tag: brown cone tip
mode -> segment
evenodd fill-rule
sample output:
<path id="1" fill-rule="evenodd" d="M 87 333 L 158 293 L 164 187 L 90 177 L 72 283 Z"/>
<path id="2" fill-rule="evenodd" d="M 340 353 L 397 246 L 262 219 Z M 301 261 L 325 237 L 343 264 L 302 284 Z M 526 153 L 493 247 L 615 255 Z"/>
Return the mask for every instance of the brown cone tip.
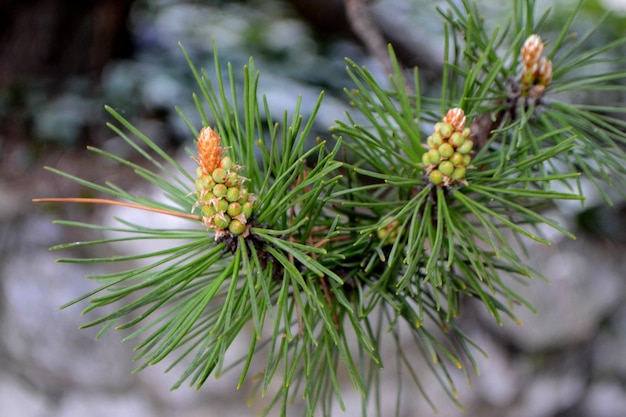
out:
<path id="1" fill-rule="evenodd" d="M 449 123 L 453 128 L 454 130 L 459 131 L 463 130 L 465 126 L 466 120 L 463 109 L 459 108 L 453 108 L 448 111 L 443 120 L 445 123 Z"/>
<path id="2" fill-rule="evenodd" d="M 220 138 L 218 134 L 209 127 L 205 127 L 200 132 L 197 143 L 198 149 L 198 158 L 196 159 L 199 164 L 206 173 L 212 173 L 215 169 L 219 167 L 223 152 L 220 143 Z"/>

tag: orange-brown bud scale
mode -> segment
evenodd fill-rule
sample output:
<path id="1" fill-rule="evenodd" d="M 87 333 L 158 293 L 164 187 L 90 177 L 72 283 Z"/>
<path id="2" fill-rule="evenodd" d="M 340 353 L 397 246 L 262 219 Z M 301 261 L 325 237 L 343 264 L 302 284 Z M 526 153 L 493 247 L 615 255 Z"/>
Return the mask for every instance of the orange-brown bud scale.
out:
<path id="1" fill-rule="evenodd" d="M 544 45 L 541 39 L 538 35 L 534 34 L 527 38 L 523 45 L 521 52 L 522 64 L 522 69 L 520 79 L 521 95 L 525 97 L 539 98 L 552 79 L 552 62 L 542 55 L 544 51 Z"/>
<path id="2" fill-rule="evenodd" d="M 444 123 L 448 123 L 452 125 L 453 129 L 461 133 L 465 126 L 466 118 L 462 109 L 458 108 L 454 108 L 449 110 L 443 119 Z"/>
<path id="3" fill-rule="evenodd" d="M 528 68 L 532 67 L 534 64 L 538 63 L 543 53 L 544 46 L 542 41 L 540 37 L 535 34 L 531 34 L 526 40 L 522 48 L 522 53 L 521 53 L 524 66 Z"/>
<path id="4" fill-rule="evenodd" d="M 206 127 L 200 131 L 200 135 L 198 135 L 198 156 L 197 161 L 202 169 L 207 173 L 213 172 L 217 168 L 220 166 L 220 162 L 222 159 L 222 148 L 220 145 L 220 137 L 214 130 L 209 127 Z"/>
<path id="5" fill-rule="evenodd" d="M 540 85 L 547 86 L 550 82 L 552 78 L 552 62 L 544 57 L 539 61 L 538 72 L 537 76 Z"/>

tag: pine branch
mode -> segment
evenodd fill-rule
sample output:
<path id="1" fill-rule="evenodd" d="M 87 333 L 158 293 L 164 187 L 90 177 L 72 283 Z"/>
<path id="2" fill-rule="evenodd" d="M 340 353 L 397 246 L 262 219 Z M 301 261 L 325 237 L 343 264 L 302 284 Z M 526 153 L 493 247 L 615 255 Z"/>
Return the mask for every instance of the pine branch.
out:
<path id="1" fill-rule="evenodd" d="M 134 329 L 124 340 L 136 343 L 138 370 L 165 360 L 184 369 L 173 388 L 187 383 L 199 390 L 208 378 L 235 368 L 240 369 L 239 386 L 254 373 L 257 393 L 269 394 L 276 378 L 282 380 L 266 414 L 275 407 L 285 416 L 293 396 L 303 397 L 305 414 L 329 413 L 334 402 L 344 408 L 339 374 L 345 375 L 366 401 L 381 396 L 382 341 L 395 344 L 399 378 L 406 374 L 425 397 L 429 393 L 401 346 L 408 340 L 415 345 L 451 400 L 460 405 L 451 373 L 461 370 L 469 382 L 476 367 L 475 353 L 486 354 L 457 325 L 467 299 L 475 299 L 501 324 L 506 317 L 518 323 L 515 309 L 533 307 L 512 289 L 512 283 L 542 276 L 524 260 L 524 242 L 552 243 L 539 232 L 545 225 L 573 239 L 566 227 L 547 217 L 545 208 L 560 200 L 585 200 L 580 182 L 584 176 L 602 192 L 606 186 L 625 186 L 623 109 L 610 105 L 573 104 L 559 101 L 562 92 L 622 89 L 619 80 L 625 76 L 623 55 L 615 54 L 623 40 L 580 51 L 597 28 L 575 41 L 569 35 L 581 1 L 563 27 L 548 44 L 537 34 L 549 16 L 534 17 L 534 1 L 516 2 L 509 25 L 488 34 L 477 7 L 465 0 L 440 9 L 446 35 L 443 79 L 440 97 L 423 97 L 418 69 L 408 81 L 391 46 L 387 51 L 389 80 L 378 80 L 370 71 L 347 58 L 347 71 L 355 86 L 345 89 L 352 108 L 332 129 L 336 140 L 308 140 L 323 97 L 321 93 L 308 120 L 300 116 L 301 97 L 294 101 L 293 110 L 275 118 L 258 89 L 259 75 L 252 58 L 243 69 L 243 88 L 236 88 L 235 68 L 222 66 L 214 44 L 214 70 L 198 69 L 181 46 L 200 93 L 192 97 L 203 124 L 197 127 L 178 109 L 196 143 L 191 155 L 198 165 L 192 174 L 112 108 L 105 107 L 115 121 L 108 126 L 147 163 L 147 167 L 97 148 L 88 149 L 133 172 L 163 193 L 168 203 L 134 194 L 118 184 L 91 182 L 51 167 L 47 169 L 109 198 L 38 198 L 39 203 L 90 203 L 122 206 L 190 220 L 189 229 L 148 228 L 119 218 L 115 226 L 63 221 L 56 223 L 110 234 L 103 239 L 56 245 L 53 250 L 134 240 L 168 239 L 168 248 L 137 255 L 59 260 L 74 263 L 126 263 L 127 269 L 91 277 L 101 287 L 63 306 L 88 299 L 87 311 L 103 312 L 82 327 L 101 326 L 100 335 L 110 329 Z M 246 356 L 225 364 L 225 352 L 248 327 L 252 334 Z M 598 73 L 582 77 L 577 71 L 597 63 Z M 261 355 L 266 361 L 259 367 L 253 359 Z M 600 65 L 609 62 L 616 67 L 605 71 Z"/>

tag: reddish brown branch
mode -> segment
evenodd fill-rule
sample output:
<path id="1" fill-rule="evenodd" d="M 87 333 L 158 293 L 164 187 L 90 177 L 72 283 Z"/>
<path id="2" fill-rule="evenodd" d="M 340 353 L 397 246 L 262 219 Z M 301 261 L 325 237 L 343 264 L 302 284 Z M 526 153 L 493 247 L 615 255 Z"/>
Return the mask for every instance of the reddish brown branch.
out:
<path id="1" fill-rule="evenodd" d="M 40 203 L 79 203 L 102 204 L 115 205 L 164 214 L 182 218 L 201 221 L 201 216 L 189 213 L 190 214 L 171 211 L 163 209 L 155 208 L 133 203 L 130 203 L 113 200 L 96 198 L 37 198 L 32 200 L 33 202 Z"/>
<path id="2" fill-rule="evenodd" d="M 369 13 L 366 3 L 362 0 L 345 0 L 346 15 L 351 26 L 355 33 L 365 45 L 369 53 L 377 59 L 384 67 L 385 71 L 389 74 L 393 74 L 393 67 L 389 59 L 387 52 L 386 42 L 382 34 L 379 29 L 375 24 Z"/>
<path id="3" fill-rule="evenodd" d="M 383 67 L 385 72 L 390 75 L 394 74 L 394 68 L 388 53 L 387 44 L 388 43 L 381 29 L 374 20 L 370 13 L 365 0 L 345 0 L 345 13 L 352 30 L 365 46 L 369 53 L 379 61 Z M 406 74 L 402 71 L 401 76 L 406 90 L 410 93 L 412 93 L 413 88 L 406 78 Z"/>

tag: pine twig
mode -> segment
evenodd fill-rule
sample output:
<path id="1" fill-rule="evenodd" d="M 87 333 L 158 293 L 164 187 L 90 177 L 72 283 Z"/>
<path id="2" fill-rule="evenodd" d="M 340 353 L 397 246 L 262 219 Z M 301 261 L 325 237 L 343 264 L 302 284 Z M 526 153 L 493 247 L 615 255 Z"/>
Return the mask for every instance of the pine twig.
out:
<path id="1" fill-rule="evenodd" d="M 99 204 L 114 205 L 126 207 L 163 214 L 200 221 L 202 219 L 199 215 L 176 212 L 168 210 L 150 207 L 138 204 L 130 203 L 107 199 L 93 198 L 36 198 L 31 200 L 36 203 L 80 203 Z"/>

